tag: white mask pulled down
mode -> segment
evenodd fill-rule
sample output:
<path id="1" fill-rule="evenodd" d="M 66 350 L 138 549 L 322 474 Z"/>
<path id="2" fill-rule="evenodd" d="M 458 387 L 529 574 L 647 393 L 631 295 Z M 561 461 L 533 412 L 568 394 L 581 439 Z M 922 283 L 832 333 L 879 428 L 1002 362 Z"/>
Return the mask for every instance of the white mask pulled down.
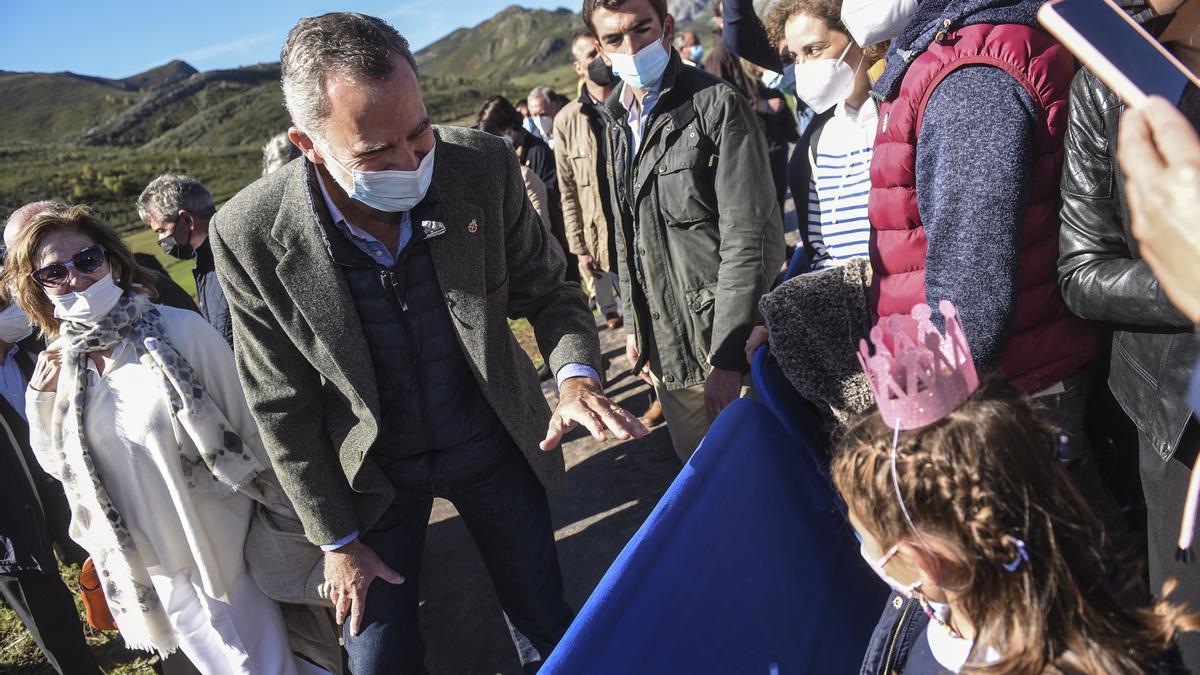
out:
<path id="1" fill-rule="evenodd" d="M 26 314 L 16 303 L 13 303 L 0 312 L 0 341 L 11 344 L 19 342 L 32 334 L 33 328 Z"/>
<path id="2" fill-rule="evenodd" d="M 46 295 L 54 307 L 54 316 L 60 320 L 90 325 L 95 325 L 111 311 L 125 291 L 115 283 L 110 272 L 87 288 L 81 291 L 67 293 L 60 295 Z"/>
<path id="3" fill-rule="evenodd" d="M 848 44 L 838 59 L 820 59 L 794 65 L 795 90 L 797 96 L 817 114 L 823 113 L 850 95 L 853 90 L 858 69 L 861 68 L 865 56 L 860 56 L 858 67 L 852 68 L 844 61 L 852 44 Z"/>

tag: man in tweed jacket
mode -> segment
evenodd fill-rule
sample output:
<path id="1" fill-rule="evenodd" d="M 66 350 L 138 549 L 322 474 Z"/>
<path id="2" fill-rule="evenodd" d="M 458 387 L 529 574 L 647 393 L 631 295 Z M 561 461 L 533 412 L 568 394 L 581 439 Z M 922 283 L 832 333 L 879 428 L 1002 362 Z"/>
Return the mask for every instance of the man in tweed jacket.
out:
<path id="1" fill-rule="evenodd" d="M 408 43 L 387 22 L 360 14 L 335 13 L 301 20 L 289 34 L 281 59 L 284 95 L 294 125 L 289 134 L 305 156 L 238 193 L 216 216 L 212 237 L 217 266 L 231 306 L 238 364 L 247 397 L 282 483 L 296 507 L 308 538 L 325 549 L 325 586 L 343 626 L 352 672 L 423 672 L 423 649 L 417 622 L 418 567 L 433 497 L 445 497 L 455 504 L 487 563 L 524 666 L 535 670 L 569 625 L 545 489 L 562 485 L 565 465 L 558 444 L 565 430 L 582 423 L 598 438 L 644 436 L 644 426 L 601 394 L 598 372 L 599 348 L 593 320 L 579 286 L 564 281 L 564 266 L 528 203 L 514 154 L 498 137 L 430 124 Z M 547 363 L 559 380 L 561 402 L 551 415 L 531 363 L 510 332 L 508 318 L 528 318 Z"/>

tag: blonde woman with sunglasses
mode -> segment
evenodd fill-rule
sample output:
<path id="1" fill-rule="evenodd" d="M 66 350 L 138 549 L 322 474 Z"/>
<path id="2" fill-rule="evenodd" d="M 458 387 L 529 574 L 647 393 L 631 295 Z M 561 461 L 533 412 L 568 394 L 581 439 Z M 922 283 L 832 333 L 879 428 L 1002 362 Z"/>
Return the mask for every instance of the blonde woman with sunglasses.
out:
<path id="1" fill-rule="evenodd" d="M 323 672 L 293 656 L 279 606 L 262 592 L 247 570 L 243 551 L 257 502 L 284 515 L 290 510 L 271 471 L 238 382 L 232 352 L 219 334 L 196 313 L 152 304 L 130 251 L 111 228 L 80 205 L 66 209 L 49 209 L 33 217 L 6 254 L 5 268 L 17 302 L 53 343 L 39 358 L 26 396 L 32 448 L 46 471 L 63 482 L 72 511 L 71 536 L 91 554 L 116 623 L 129 647 L 168 654 L 180 648 L 203 673 L 294 673 Z"/>

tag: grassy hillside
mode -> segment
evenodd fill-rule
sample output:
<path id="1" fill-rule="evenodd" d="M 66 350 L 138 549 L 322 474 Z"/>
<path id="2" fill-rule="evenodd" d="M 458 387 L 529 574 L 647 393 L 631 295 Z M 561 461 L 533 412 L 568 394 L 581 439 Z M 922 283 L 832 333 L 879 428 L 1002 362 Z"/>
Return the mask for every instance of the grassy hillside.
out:
<path id="1" fill-rule="evenodd" d="M 278 64 L 261 64 L 237 69 L 199 73 L 187 63 L 174 61 L 119 81 L 64 73 L 0 73 L 0 99 L 6 103 L 6 113 L 0 116 L 0 218 L 28 201 L 47 199 L 88 203 L 124 233 L 141 228 L 132 204 L 145 184 L 164 171 L 188 173 L 206 183 L 220 204 L 259 176 L 260 149 L 267 139 L 290 126 L 280 90 Z M 573 98 L 577 80 L 570 66 L 569 39 L 582 24 L 578 15 L 566 10 L 530 10 L 512 6 L 474 28 L 457 30 L 418 53 L 426 105 L 435 123 L 470 125 L 484 98 L 497 93 L 519 101 L 536 85 L 546 84 Z"/>
<path id="2" fill-rule="evenodd" d="M 583 27 L 579 15 L 565 9 L 553 10 L 532 10 L 511 6 L 475 27 L 457 30 L 416 54 L 423 73 L 436 76 L 461 76 L 478 78 L 482 76 L 491 81 L 510 79 L 519 75 L 545 71 L 569 62 L 569 41 L 574 32 Z"/>
<path id="3" fill-rule="evenodd" d="M 0 76 L 0 101 L 4 101 L 5 112 L 0 117 L 0 145 L 56 143 L 137 103 L 143 98 L 144 92 L 123 86 L 118 83 L 82 77 L 67 73 L 14 73 L 2 72 Z"/>

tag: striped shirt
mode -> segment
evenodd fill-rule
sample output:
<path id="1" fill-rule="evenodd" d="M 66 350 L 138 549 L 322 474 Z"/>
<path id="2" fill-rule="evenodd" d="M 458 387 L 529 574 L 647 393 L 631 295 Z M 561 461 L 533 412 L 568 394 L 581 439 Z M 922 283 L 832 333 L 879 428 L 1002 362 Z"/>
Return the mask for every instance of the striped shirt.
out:
<path id="1" fill-rule="evenodd" d="M 867 205 L 870 188 L 870 166 L 878 117 L 876 104 L 869 101 L 858 111 L 848 108 L 844 102 L 838 104 L 833 115 L 821 129 L 816 148 L 810 148 L 812 175 L 809 188 L 808 219 L 809 240 L 816 253 L 812 262 L 817 269 L 838 266 L 851 258 L 867 256 L 870 233 Z"/>

